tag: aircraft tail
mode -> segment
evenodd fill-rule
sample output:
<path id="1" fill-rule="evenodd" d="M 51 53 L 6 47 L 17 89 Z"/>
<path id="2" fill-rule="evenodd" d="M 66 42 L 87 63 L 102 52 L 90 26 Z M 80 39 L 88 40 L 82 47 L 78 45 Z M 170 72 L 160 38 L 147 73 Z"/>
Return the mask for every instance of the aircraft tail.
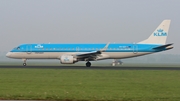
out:
<path id="1" fill-rule="evenodd" d="M 142 41 L 138 43 L 149 44 L 160 44 L 164 45 L 166 43 L 167 35 L 168 37 L 168 32 L 171 20 L 164 20 L 156 29 L 150 36 L 149 38 L 143 41 Z"/>

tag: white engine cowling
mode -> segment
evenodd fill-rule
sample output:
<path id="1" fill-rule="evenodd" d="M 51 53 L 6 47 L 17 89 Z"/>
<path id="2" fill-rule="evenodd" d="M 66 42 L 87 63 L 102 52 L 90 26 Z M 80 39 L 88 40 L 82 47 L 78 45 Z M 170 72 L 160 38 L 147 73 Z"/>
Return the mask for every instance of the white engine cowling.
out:
<path id="1" fill-rule="evenodd" d="M 61 64 L 72 64 L 78 61 L 76 60 L 78 59 L 74 58 L 72 57 L 74 56 L 64 55 L 60 57 L 60 60 Z"/>

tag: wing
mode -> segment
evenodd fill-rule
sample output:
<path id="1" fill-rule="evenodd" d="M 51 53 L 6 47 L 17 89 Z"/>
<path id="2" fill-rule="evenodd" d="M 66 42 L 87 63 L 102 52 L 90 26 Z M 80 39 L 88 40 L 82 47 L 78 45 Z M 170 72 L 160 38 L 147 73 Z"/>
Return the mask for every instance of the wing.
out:
<path id="1" fill-rule="evenodd" d="M 90 52 L 87 52 L 83 53 L 85 52 L 81 53 L 75 55 L 81 57 L 87 56 L 91 56 L 94 55 L 95 56 L 99 54 L 101 54 L 101 52 L 99 51 L 94 51 Z"/>
<path id="2" fill-rule="evenodd" d="M 86 58 L 91 59 L 95 58 L 103 52 L 106 51 L 110 43 L 107 43 L 105 47 L 102 49 L 97 51 L 87 52 L 79 53 L 75 55 L 79 58 Z"/>

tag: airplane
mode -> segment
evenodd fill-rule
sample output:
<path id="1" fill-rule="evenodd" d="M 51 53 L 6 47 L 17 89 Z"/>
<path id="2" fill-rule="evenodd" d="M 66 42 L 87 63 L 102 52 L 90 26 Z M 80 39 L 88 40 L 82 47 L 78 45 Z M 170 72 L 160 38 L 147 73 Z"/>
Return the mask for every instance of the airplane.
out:
<path id="1" fill-rule="evenodd" d="M 110 65 L 114 66 L 118 65 L 122 65 L 124 63 L 122 61 L 117 59 L 113 59 L 112 64 Z"/>
<path id="2" fill-rule="evenodd" d="M 102 44 L 74 44 L 50 44 L 52 43 L 44 44 L 22 44 L 16 47 L 6 54 L 6 56 L 10 58 L 21 59 L 24 61 L 23 66 L 27 66 L 26 61 L 29 59 L 59 59 L 61 64 L 73 64 L 79 61 L 85 61 L 86 63 L 86 67 L 90 67 L 91 66 L 91 62 L 89 61 L 94 61 L 108 59 L 121 59 L 135 57 L 154 53 L 168 50 L 173 48 L 173 43 L 167 44 L 166 45 L 166 41 L 171 20 L 164 20 L 155 30 L 146 40 L 136 43 L 110 43 L 110 42 Z"/>

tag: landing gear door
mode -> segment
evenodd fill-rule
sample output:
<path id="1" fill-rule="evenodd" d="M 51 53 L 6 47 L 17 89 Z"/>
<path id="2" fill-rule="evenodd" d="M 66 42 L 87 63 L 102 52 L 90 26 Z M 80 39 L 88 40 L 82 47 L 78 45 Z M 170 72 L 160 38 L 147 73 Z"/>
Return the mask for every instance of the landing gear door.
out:
<path id="1" fill-rule="evenodd" d="M 79 47 L 76 47 L 76 51 L 79 52 Z"/>
<path id="2" fill-rule="evenodd" d="M 133 53 L 136 54 L 138 53 L 138 46 L 135 42 L 133 45 Z"/>
<path id="3" fill-rule="evenodd" d="M 30 44 L 26 46 L 26 52 L 27 54 L 31 54 L 32 52 L 32 45 Z"/>

